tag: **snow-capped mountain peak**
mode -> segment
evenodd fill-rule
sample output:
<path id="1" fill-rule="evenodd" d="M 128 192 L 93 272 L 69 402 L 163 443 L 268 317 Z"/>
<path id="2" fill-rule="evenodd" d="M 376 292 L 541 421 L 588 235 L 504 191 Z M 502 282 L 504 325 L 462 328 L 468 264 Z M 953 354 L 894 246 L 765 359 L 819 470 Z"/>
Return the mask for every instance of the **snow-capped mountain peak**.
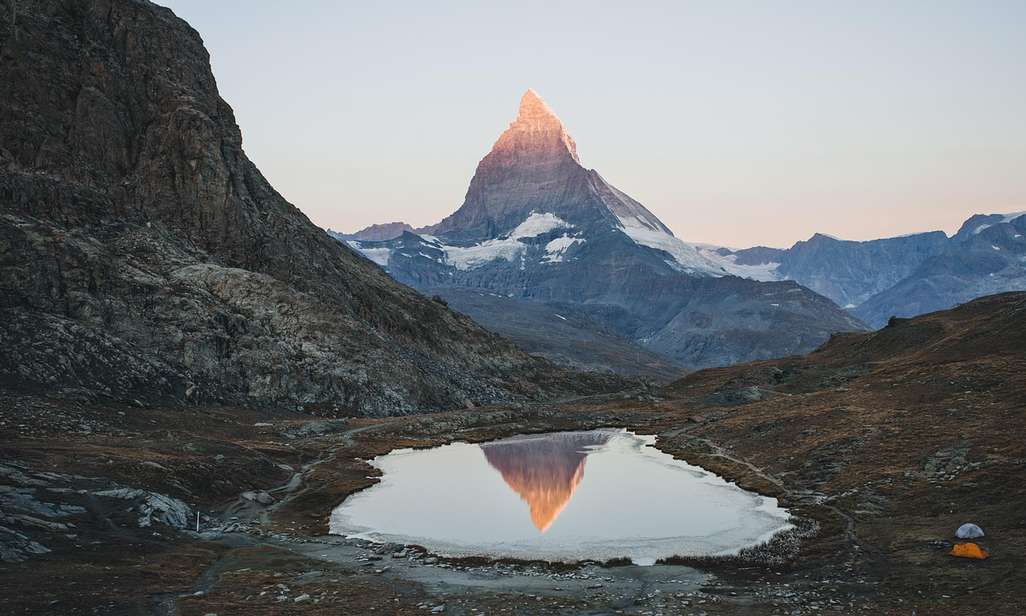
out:
<path id="1" fill-rule="evenodd" d="M 462 306 L 502 330 L 525 326 L 517 315 L 519 302 L 552 302 L 598 328 L 668 354 L 686 366 L 698 367 L 797 352 L 819 345 L 832 330 L 861 328 L 860 324 L 826 299 L 791 283 L 764 283 L 730 275 L 773 277 L 772 267 L 740 263 L 735 255 L 682 241 L 647 208 L 580 163 L 574 141 L 553 111 L 532 89 L 522 95 L 517 115 L 478 165 L 461 206 L 438 224 L 383 242 L 359 242 L 352 246 L 382 264 L 397 280 L 444 298 L 458 294 L 470 303 Z M 545 329 L 527 324 L 532 336 Z M 475 294 L 469 301 L 463 291 Z"/>
<path id="2" fill-rule="evenodd" d="M 504 245 L 516 249 L 505 240 L 534 215 L 549 214 L 575 228 L 575 233 L 560 244 L 560 253 L 538 255 L 544 264 L 564 262 L 588 240 L 607 234 L 610 229 L 625 235 L 638 247 L 666 252 L 663 261 L 675 270 L 699 276 L 720 276 L 731 273 L 731 262 L 712 250 L 704 250 L 680 240 L 651 212 L 641 204 L 613 186 L 596 171 L 580 165 L 575 143 L 556 114 L 535 91 L 529 89 L 521 98 L 517 116 L 478 165 L 463 204 L 457 211 L 436 225 L 422 230 L 438 237 L 451 246 L 467 248 Z M 448 252 L 453 255 L 464 251 L 458 248 Z M 484 264 L 475 258 L 475 267 Z"/>

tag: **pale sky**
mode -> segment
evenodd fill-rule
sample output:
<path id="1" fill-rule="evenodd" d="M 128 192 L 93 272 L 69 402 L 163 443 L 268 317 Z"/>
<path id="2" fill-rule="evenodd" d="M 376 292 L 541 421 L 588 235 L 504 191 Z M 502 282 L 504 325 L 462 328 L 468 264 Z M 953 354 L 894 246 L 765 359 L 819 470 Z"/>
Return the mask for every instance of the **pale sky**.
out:
<path id="1" fill-rule="evenodd" d="M 533 86 L 557 113 L 576 140 L 582 162 L 649 208 L 684 240 L 740 247 L 760 244 L 785 247 L 818 231 L 850 239 L 867 239 L 935 229 L 951 232 L 970 214 L 1026 210 L 1026 3 L 1022 1 L 634 2 L 612 6 L 599 1 L 436 2 L 263 2 L 252 0 L 161 0 L 200 32 L 210 52 L 221 94 L 236 111 L 247 153 L 280 192 L 319 225 L 349 232 L 375 222 L 402 220 L 417 226 L 436 222 L 460 206 L 476 164 L 514 117 L 522 91 Z"/>

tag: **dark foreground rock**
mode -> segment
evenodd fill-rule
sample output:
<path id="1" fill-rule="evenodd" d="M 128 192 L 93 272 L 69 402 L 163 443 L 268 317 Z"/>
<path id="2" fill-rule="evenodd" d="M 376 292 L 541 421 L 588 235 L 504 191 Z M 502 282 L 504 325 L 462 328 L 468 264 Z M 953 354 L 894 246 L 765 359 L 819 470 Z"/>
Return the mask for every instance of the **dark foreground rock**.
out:
<path id="1" fill-rule="evenodd" d="M 169 10 L 141 0 L 41 0 L 37 2 L 0 2 L 0 232 L 0 387 L 87 399 L 310 406 L 329 413 L 395 414 L 501 401 L 528 400 L 623 384 L 613 377 L 582 377 L 557 370 L 449 310 L 392 281 L 379 268 L 327 236 L 276 192 L 245 155 L 231 108 L 220 98 L 200 36 Z"/>

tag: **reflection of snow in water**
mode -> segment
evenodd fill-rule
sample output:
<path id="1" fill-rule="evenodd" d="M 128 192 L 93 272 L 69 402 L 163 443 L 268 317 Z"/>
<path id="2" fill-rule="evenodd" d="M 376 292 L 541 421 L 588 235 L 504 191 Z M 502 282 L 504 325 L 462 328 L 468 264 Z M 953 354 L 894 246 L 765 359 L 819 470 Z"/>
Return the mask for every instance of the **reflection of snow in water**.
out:
<path id="1" fill-rule="evenodd" d="M 607 559 L 626 556 L 643 565 L 671 555 L 727 555 L 763 542 L 788 526 L 788 514 L 772 499 L 746 491 L 701 468 L 682 462 L 652 447 L 656 437 L 634 435 L 626 431 L 600 430 L 517 437 L 480 445 L 457 443 L 427 450 L 398 450 L 371 461 L 384 472 L 380 483 L 347 499 L 332 514 L 330 532 L 375 540 L 422 545 L 437 553 L 454 556 L 483 556 L 554 560 Z"/>

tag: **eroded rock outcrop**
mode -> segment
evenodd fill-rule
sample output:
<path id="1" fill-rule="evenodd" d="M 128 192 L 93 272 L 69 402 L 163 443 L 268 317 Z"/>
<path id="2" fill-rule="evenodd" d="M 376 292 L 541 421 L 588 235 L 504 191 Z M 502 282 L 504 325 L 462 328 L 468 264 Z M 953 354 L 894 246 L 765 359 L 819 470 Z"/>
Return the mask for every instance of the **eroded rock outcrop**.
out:
<path id="1" fill-rule="evenodd" d="M 0 387 L 88 398 L 224 402 L 265 405 L 310 405 L 332 412 L 389 414 L 537 397 L 593 388 L 598 382 L 570 378 L 445 308 L 392 281 L 374 265 L 330 238 L 273 189 L 244 153 L 232 109 L 220 98 L 200 36 L 169 10 L 143 0 L 42 0 L 30 3 L 0 1 L 0 83 L 0 264 Z"/>

